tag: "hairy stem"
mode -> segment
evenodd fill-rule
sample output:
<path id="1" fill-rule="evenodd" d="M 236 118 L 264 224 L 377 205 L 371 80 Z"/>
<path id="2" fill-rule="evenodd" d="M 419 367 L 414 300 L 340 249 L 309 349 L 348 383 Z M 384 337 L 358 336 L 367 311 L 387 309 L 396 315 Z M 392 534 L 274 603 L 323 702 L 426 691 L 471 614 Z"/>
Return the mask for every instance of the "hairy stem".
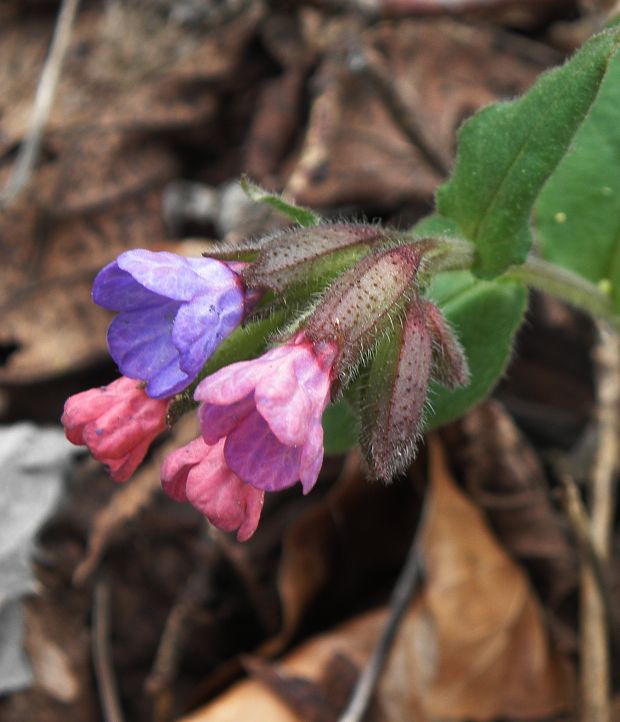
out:
<path id="1" fill-rule="evenodd" d="M 534 256 L 530 256 L 523 265 L 511 267 L 504 277 L 519 279 L 529 286 L 562 299 L 573 306 L 596 317 L 607 320 L 615 326 L 620 325 L 620 320 L 616 314 L 610 298 L 595 285 L 573 272 Z"/>

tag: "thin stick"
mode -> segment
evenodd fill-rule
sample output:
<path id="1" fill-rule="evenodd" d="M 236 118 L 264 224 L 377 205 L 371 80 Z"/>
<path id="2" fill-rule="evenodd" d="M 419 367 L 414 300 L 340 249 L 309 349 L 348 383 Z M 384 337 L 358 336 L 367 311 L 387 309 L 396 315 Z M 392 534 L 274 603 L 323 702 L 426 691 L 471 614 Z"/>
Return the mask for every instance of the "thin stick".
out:
<path id="1" fill-rule="evenodd" d="M 360 722 L 368 708 L 401 622 L 421 579 L 422 561 L 420 546 L 429 504 L 429 495 L 427 491 L 420 518 L 406 561 L 392 593 L 390 601 L 390 615 L 381 637 L 360 677 L 357 682 L 348 706 L 340 717 L 338 722 Z"/>
<path id="2" fill-rule="evenodd" d="M 0 210 L 8 206 L 18 195 L 27 183 L 38 158 L 44 131 L 50 114 L 72 30 L 79 6 L 81 0 L 63 0 L 56 24 L 49 53 L 39 80 L 28 130 L 20 148 L 13 171 L 0 195 Z"/>
<path id="3" fill-rule="evenodd" d="M 109 623 L 110 611 L 109 588 L 106 581 L 100 580 L 95 587 L 93 611 L 94 622 L 93 627 L 92 651 L 97 683 L 99 691 L 104 722 L 125 722 L 118 696 L 117 686 L 112 664 L 109 636 Z"/>
<path id="4" fill-rule="evenodd" d="M 616 475 L 619 457 L 618 436 L 620 429 L 620 337 L 601 322 L 598 322 L 599 340 L 594 353 L 597 372 L 597 391 L 598 445 L 593 462 L 591 481 L 591 536 L 593 547 L 603 566 L 608 564 L 610 555 L 612 523 L 615 506 L 616 486 Z M 581 719 L 585 722 L 611 722 L 610 692 L 609 626 L 605 606 L 605 594 L 600 582 L 591 566 L 585 565 L 582 571 L 581 600 L 581 686 L 582 700 Z"/>

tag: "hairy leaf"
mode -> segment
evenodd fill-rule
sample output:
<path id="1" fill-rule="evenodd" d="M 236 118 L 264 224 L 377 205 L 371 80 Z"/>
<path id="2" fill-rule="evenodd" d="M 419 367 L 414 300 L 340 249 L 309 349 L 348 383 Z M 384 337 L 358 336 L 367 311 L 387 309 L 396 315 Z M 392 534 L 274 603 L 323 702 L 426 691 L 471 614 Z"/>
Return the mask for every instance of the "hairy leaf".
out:
<path id="1" fill-rule="evenodd" d="M 246 176 L 241 179 L 241 186 L 243 190 L 252 201 L 268 205 L 299 224 L 304 227 L 309 227 L 317 225 L 321 222 L 321 217 L 316 213 L 310 209 L 298 206 L 290 202 L 285 201 L 280 195 L 269 192 L 258 185 L 250 181 Z"/>
<path id="2" fill-rule="evenodd" d="M 566 156 L 541 193 L 536 206 L 535 222 L 542 255 L 548 260 L 568 268 L 595 283 L 600 283 L 610 291 L 616 310 L 620 311 L 620 54 L 616 54 L 611 61 L 595 104 L 576 137 L 572 152 Z"/>
<path id="3" fill-rule="evenodd" d="M 502 273 L 508 266 L 523 262 L 530 248 L 532 240 L 528 224 L 533 205 L 544 184 L 567 153 L 586 116 L 597 99 L 599 91 L 620 44 L 620 29 L 608 29 L 594 37 L 564 66 L 542 75 L 530 91 L 514 102 L 494 104 L 481 111 L 464 125 L 459 135 L 459 150 L 453 177 L 438 192 L 437 202 L 439 213 L 457 222 L 463 235 L 478 247 L 478 259 L 475 271 L 481 277 L 492 278 Z"/>

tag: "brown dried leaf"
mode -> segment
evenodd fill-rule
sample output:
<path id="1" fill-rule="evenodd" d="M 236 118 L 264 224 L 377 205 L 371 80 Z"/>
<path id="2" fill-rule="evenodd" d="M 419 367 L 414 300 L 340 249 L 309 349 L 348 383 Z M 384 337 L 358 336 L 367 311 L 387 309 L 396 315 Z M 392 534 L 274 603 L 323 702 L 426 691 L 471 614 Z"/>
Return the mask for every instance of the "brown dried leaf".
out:
<path id="1" fill-rule="evenodd" d="M 105 352 L 105 332 L 111 315 L 91 302 L 90 293 L 93 278 L 100 268 L 129 247 L 156 247 L 164 242 L 165 236 L 161 214 L 159 192 L 152 191 L 124 199 L 84 215 L 52 221 L 47 214 L 31 206 L 32 198 L 25 198 L 21 204 L 0 219 L 0 257 L 3 262 L 0 306 L 3 322 L 0 332 L 0 347 L 16 348 L 0 371 L 0 383 L 23 383 L 45 379 L 81 366 L 103 356 Z"/>
<path id="2" fill-rule="evenodd" d="M 213 702 L 184 718 L 179 722 L 233 722 L 246 719 L 258 722 L 309 722 L 315 720 L 322 722 L 331 722 L 336 717 L 318 718 L 316 713 L 341 709 L 346 698 L 340 690 L 330 689 L 328 671 L 333 670 L 336 662 L 341 670 L 345 663 L 349 669 L 360 669 L 370 654 L 386 618 L 386 611 L 376 611 L 361 616 L 323 635 L 317 637 L 303 644 L 272 669 L 279 679 L 269 676 L 266 670 L 262 669 L 255 679 L 241 681 Z M 305 692 L 304 705 L 300 697 L 300 691 Z"/>
<path id="3" fill-rule="evenodd" d="M 460 432 L 464 438 L 455 460 L 463 467 L 466 487 L 476 504 L 483 509 L 493 530 L 511 555 L 526 565 L 542 598 L 547 605 L 555 609 L 578 587 L 577 552 L 570 540 L 563 515 L 551 503 L 549 486 L 540 462 L 534 450 L 499 403 L 490 400 L 470 412 L 448 435 L 454 435 Z"/>
<path id="4" fill-rule="evenodd" d="M 457 488 L 449 472 L 442 448 L 436 440 L 430 447 L 431 502 L 423 540 L 423 555 L 427 581 L 422 594 L 403 626 L 382 687 L 383 699 L 390 701 L 409 688 L 409 697 L 417 697 L 429 719 L 483 721 L 503 717 L 526 720 L 551 716 L 570 709 L 573 678 L 570 662 L 552 649 L 544 625 L 542 612 L 523 572 L 497 543 L 479 511 Z M 389 720 L 404 719 L 401 708 L 386 716 Z"/>
<path id="5" fill-rule="evenodd" d="M 525 52 L 516 53 L 490 29 L 468 27 L 449 20 L 405 20 L 385 22 L 366 32 L 362 38 L 362 46 L 383 59 L 385 70 L 415 118 L 421 134 L 435 153 L 447 160 L 453 156 L 455 132 L 463 119 L 480 107 L 498 98 L 513 95 L 527 88 L 544 66 L 536 57 L 524 58 Z M 301 155 L 300 167 L 294 169 L 287 187 L 299 203 L 318 206 L 347 202 L 380 201 L 382 206 L 392 206 L 413 198 L 429 199 L 440 178 L 397 125 L 376 92 L 365 79 L 340 70 L 331 70 L 325 66 L 319 70 L 323 90 L 314 103 L 328 106 L 319 113 L 313 111 Z M 324 62 L 329 65 L 334 61 L 329 57 Z"/>
<path id="6" fill-rule="evenodd" d="M 259 4 L 254 3 L 226 25 L 210 33 L 198 33 L 166 21 L 147 7 L 115 0 L 104 7 L 83 7 L 76 21 L 59 86 L 48 124 L 48 135 L 66 134 L 70 139 L 75 132 L 100 128 L 150 129 L 177 128 L 204 122 L 216 109 L 215 95 L 203 83 L 225 78 L 235 70 L 263 12 Z M 28 122 L 35 90 L 47 51 L 54 20 L 53 13 L 24 13 L 0 29 L 0 155 L 21 139 Z"/>

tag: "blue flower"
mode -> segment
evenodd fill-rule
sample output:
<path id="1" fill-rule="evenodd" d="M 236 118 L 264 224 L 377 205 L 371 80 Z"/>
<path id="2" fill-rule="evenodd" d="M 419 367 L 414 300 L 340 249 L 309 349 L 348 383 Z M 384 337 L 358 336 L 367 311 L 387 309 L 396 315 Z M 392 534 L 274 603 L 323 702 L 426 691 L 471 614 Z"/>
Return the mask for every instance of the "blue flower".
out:
<path id="1" fill-rule="evenodd" d="M 119 313 L 109 327 L 107 339 L 110 353 L 123 375 L 147 382 L 146 391 L 151 398 L 161 399 L 176 394 L 190 385 L 219 344 L 241 323 L 246 310 L 246 293 L 240 276 L 225 263 L 209 258 L 185 258 L 172 253 L 138 249 L 125 252 L 101 270 L 94 281 L 92 296 L 96 304 Z"/>

